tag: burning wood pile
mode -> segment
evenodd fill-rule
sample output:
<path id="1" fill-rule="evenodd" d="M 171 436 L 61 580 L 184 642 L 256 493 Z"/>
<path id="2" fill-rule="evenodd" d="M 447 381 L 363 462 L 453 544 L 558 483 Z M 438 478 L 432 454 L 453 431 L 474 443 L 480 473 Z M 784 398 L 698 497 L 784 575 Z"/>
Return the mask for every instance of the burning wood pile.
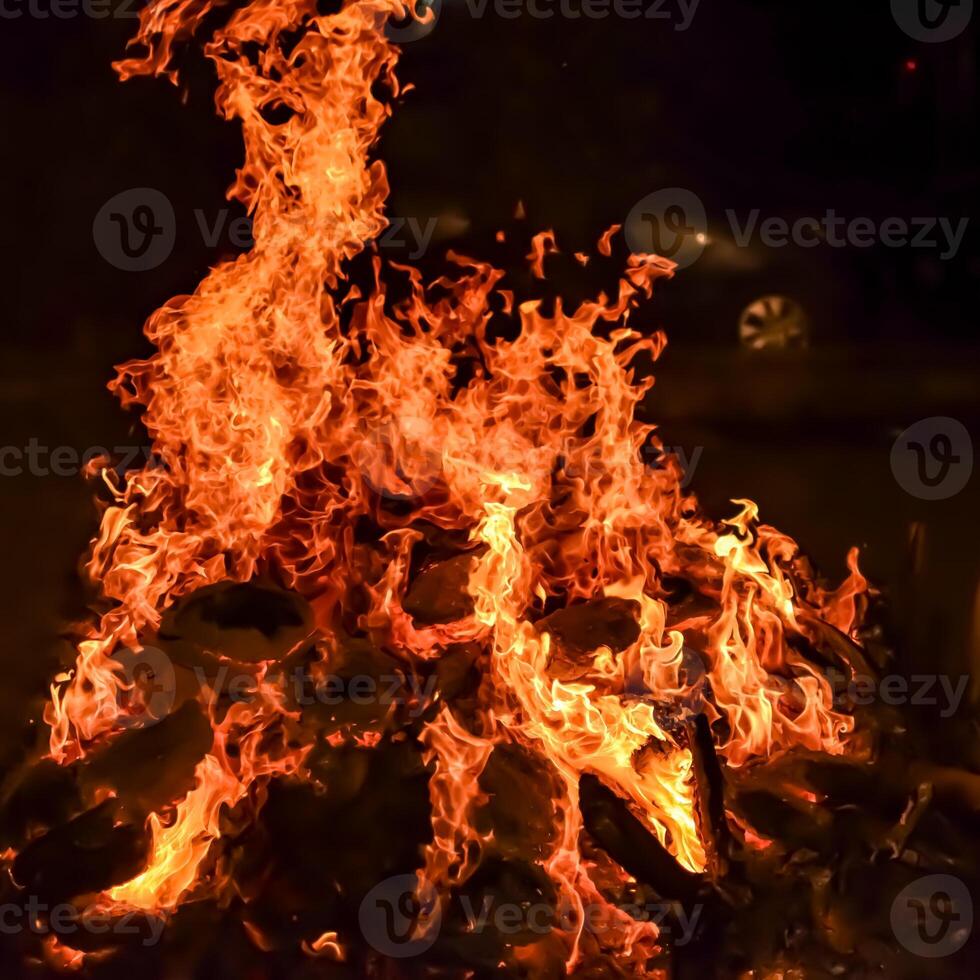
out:
<path id="1" fill-rule="evenodd" d="M 79 626 L 75 663 L 52 683 L 44 750 L 5 781 L 1 801 L 6 903 L 27 912 L 4 950 L 5 975 L 41 976 L 66 969 L 109 978 L 140 969 L 162 977 L 906 976 L 909 946 L 890 899 L 929 872 L 973 875 L 977 848 L 905 757 L 896 720 L 837 699 L 827 673 L 870 676 L 886 657 L 865 622 L 869 591 L 852 553 L 849 578 L 835 590 L 823 585 L 791 539 L 760 522 L 749 500 L 720 524 L 702 513 L 668 454 L 655 469 L 641 462 L 660 441 L 636 410 L 653 381 L 635 377 L 666 343 L 629 327 L 631 312 L 673 268 L 657 256 L 629 255 L 616 290 L 567 309 L 518 296 L 493 265 L 450 254 L 450 271 L 427 286 L 415 269 L 373 261 L 370 289 L 351 282 L 350 266 L 385 226 L 386 170 L 371 152 L 399 88 L 384 23 L 404 13 L 397 0 L 356 0 L 327 15 L 307 0 L 253 1 L 223 12 L 212 1 L 157 0 L 142 13 L 136 54 L 116 66 L 122 77 L 175 74 L 178 45 L 200 32 L 219 78 L 218 111 L 241 124 L 246 156 L 231 191 L 254 214 L 254 248 L 214 268 L 193 295 L 170 300 L 146 324 L 155 355 L 122 366 L 112 386 L 125 405 L 139 406 L 155 447 L 154 465 L 121 476 L 108 466 L 97 473 L 107 501 L 86 568 L 98 592 L 94 620 Z M 535 237 L 528 260 L 538 282 L 559 245 L 549 233 Z M 600 239 L 598 261 L 612 261 L 615 228 Z M 964 913 L 960 896 L 938 910 Z"/>

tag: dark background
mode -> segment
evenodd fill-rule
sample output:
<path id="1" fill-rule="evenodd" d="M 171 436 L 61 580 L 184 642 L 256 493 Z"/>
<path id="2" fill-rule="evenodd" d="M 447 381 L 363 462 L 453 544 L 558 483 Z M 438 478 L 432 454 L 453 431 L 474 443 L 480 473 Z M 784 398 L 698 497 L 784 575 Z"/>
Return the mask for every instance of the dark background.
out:
<path id="1" fill-rule="evenodd" d="M 652 191 L 671 186 L 690 188 L 703 199 L 713 228 L 729 208 L 771 215 L 922 216 L 972 217 L 977 191 L 977 24 L 955 40 L 933 45 L 914 42 L 895 25 L 887 2 L 702 0 L 688 31 L 668 20 L 472 18 L 461 0 L 447 0 L 433 33 L 406 46 L 399 77 L 415 85 L 385 132 L 381 153 L 390 168 L 393 215 L 443 218 L 428 265 L 448 246 L 495 259 L 493 234 L 524 200 L 531 231 L 554 226 L 563 250 L 591 249 L 599 233 Z M 650 404 L 668 445 L 703 449 L 693 485 L 715 516 L 731 514 L 731 496 L 758 500 L 764 520 L 793 535 L 833 579 L 842 577 L 847 546 L 861 545 L 863 568 L 885 595 L 900 667 L 966 672 L 980 655 L 980 535 L 977 530 L 977 477 L 953 499 L 929 504 L 906 493 L 892 475 L 888 456 L 897 433 L 921 418 L 950 414 L 979 437 L 977 320 L 980 252 L 974 227 L 957 256 L 943 263 L 934 251 L 876 248 L 748 250 L 734 262 L 711 252 L 665 287 L 639 322 L 668 330 L 670 341 Z M 110 68 L 136 24 L 130 19 L 40 18 L 0 18 L 0 177 L 3 189 L 0 389 L 4 446 L 139 446 L 144 436 L 104 390 L 114 363 L 148 352 L 140 324 L 168 296 L 192 290 L 215 259 L 236 249 L 226 238 L 210 249 L 197 228 L 195 208 L 214 222 L 241 152 L 236 128 L 214 117 L 209 68 L 191 58 L 185 86 L 141 79 L 121 85 Z M 97 524 L 91 489 L 82 478 L 29 474 L 0 478 L 3 552 L 3 759 L 16 753 L 24 718 L 41 702 L 63 624 L 84 613 L 76 564 Z M 120 272 L 93 245 L 92 219 L 109 197 L 134 187 L 160 188 L 174 204 L 178 243 L 169 259 L 151 272 Z M 738 348 L 737 317 L 749 302 L 771 292 L 798 299 L 811 317 L 811 347 L 805 352 L 753 355 Z"/>

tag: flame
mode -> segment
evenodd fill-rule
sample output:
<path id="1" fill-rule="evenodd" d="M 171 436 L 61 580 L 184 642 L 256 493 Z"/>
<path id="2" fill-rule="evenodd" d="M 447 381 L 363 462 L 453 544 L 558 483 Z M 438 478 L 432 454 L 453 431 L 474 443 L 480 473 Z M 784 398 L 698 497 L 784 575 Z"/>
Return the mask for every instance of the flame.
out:
<path id="1" fill-rule="evenodd" d="M 282 712 L 278 698 L 260 685 L 258 707 L 236 703 L 216 729 L 214 746 L 196 767 L 194 788 L 180 802 L 171 823 L 166 826 L 157 814 L 150 814 L 151 858 L 146 869 L 134 878 L 105 892 L 109 907 L 167 912 L 174 910 L 187 893 L 198 883 L 199 869 L 213 842 L 220 836 L 220 817 L 223 806 L 233 807 L 241 801 L 256 781 L 293 774 L 298 770 L 312 746 L 276 753 L 269 751 L 266 735 L 275 723 L 271 716 Z M 234 744 L 238 758 L 234 764 L 227 750 L 229 743 Z"/>
<path id="2" fill-rule="evenodd" d="M 40 955 L 37 959 L 38 963 L 48 967 L 56 973 L 75 973 L 97 965 L 109 959 L 115 951 L 111 948 L 95 951 L 81 951 L 61 941 L 51 932 L 42 937 Z"/>
<path id="3" fill-rule="evenodd" d="M 338 962 L 344 962 L 346 958 L 346 953 L 343 946 L 338 940 L 338 935 L 336 931 L 327 931 L 311 942 L 303 944 L 304 952 L 311 956 L 326 958 Z"/>
<path id="4" fill-rule="evenodd" d="M 228 14 L 204 46 L 219 78 L 217 110 L 242 126 L 246 157 L 229 192 L 253 214 L 254 247 L 246 254 L 215 266 L 192 295 L 173 298 L 149 318 L 145 332 L 157 350 L 148 360 L 125 363 L 110 386 L 126 405 L 141 406 L 158 464 L 133 473 L 101 472 L 112 496 L 86 566 L 109 608 L 80 641 L 73 669 L 55 680 L 46 714 L 52 758 L 68 764 L 121 729 L 124 681 L 115 654 L 140 643 L 177 599 L 209 584 L 271 574 L 310 599 L 328 638 L 351 608 L 352 583 L 371 595 L 358 628 L 415 667 L 440 658 L 452 643 L 476 643 L 485 651 L 480 707 L 474 716 L 442 703 L 421 735 L 431 779 L 433 835 L 420 876 L 443 896 L 467 879 L 492 841 L 474 820 L 484 797 L 478 781 L 496 745 L 519 744 L 556 776 L 555 835 L 543 866 L 571 908 L 600 905 L 608 918 L 602 946 L 624 962 L 650 956 L 658 930 L 630 918 L 609 901 L 611 878 L 623 887 L 629 876 L 582 854 L 579 776 L 594 773 L 619 794 L 684 868 L 703 872 L 708 858 L 698 823 L 692 747 L 663 719 L 704 696 L 723 761 L 734 768 L 791 748 L 843 753 L 853 721 L 834 710 L 830 685 L 787 640 L 802 635 L 801 612 L 854 635 L 867 585 L 851 552 L 849 580 L 832 593 L 815 583 L 791 539 L 758 522 L 755 503 L 736 500 L 737 515 L 718 525 L 682 489 L 680 466 L 670 455 L 656 470 L 642 463 L 643 448 L 661 443 L 636 412 L 654 379 L 633 377 L 638 354 L 657 359 L 667 341 L 630 328 L 630 313 L 674 267 L 659 256 L 631 255 L 616 294 L 583 302 L 573 310 L 514 300 L 499 269 L 450 252 L 453 272 L 427 288 L 416 270 L 401 266 L 408 298 L 390 301 L 375 258 L 375 288 L 366 296 L 348 282 L 349 261 L 385 228 L 386 172 L 372 150 L 399 88 L 384 22 L 407 11 L 401 0 L 350 0 L 336 13 L 320 14 L 313 0 L 250 0 Z M 314 735 L 290 739 L 302 725 L 270 682 L 253 703 L 212 718 L 215 744 L 196 769 L 194 788 L 166 815 L 150 814 L 151 854 L 145 871 L 102 896 L 107 905 L 169 912 L 183 902 L 224 886 L 205 860 L 221 836 L 222 814 L 249 799 L 261 806 L 261 787 L 274 777 L 301 775 Z M 474 611 L 453 623 L 421 627 L 403 609 L 412 552 L 424 524 L 468 534 L 471 551 L 465 587 Z M 626 599 L 637 611 L 638 636 L 626 650 L 598 649 L 575 681 L 554 676 L 555 636 L 536 625 L 549 599 L 569 605 L 598 598 Z M 123 79 L 146 74 L 175 79 L 174 46 L 203 27 L 217 0 L 155 0 L 141 14 L 136 54 L 115 66 Z M 365 516 L 378 524 L 387 567 L 373 572 L 352 532 Z M 695 612 L 679 613 L 670 604 L 666 577 L 683 577 L 708 601 Z M 538 279 L 558 247 L 551 232 L 535 237 L 528 260 Z M 343 960 L 343 948 L 332 931 L 309 944 L 309 951 Z M 515 338 L 492 340 L 487 331 L 494 310 L 513 320 Z M 567 961 L 573 967 L 586 940 L 580 923 L 564 938 Z M 693 681 L 682 667 L 690 650 L 704 666 L 705 680 Z M 457 385 L 458 351 L 475 363 L 471 381 Z M 380 733 L 352 733 L 356 745 L 374 747 Z M 609 258 L 615 226 L 602 235 L 597 251 Z M 349 735 L 337 730 L 325 741 L 342 745 Z"/>
<path id="5" fill-rule="evenodd" d="M 87 962 L 91 961 L 91 955 L 60 942 L 55 935 L 47 935 L 42 942 L 44 962 L 55 970 L 62 972 L 76 972 L 84 968 Z"/>

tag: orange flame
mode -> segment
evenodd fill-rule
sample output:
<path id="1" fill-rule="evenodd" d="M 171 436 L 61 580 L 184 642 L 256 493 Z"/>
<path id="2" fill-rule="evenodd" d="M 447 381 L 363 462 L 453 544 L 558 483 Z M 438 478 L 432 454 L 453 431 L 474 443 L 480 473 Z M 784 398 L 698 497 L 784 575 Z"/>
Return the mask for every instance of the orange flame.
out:
<path id="1" fill-rule="evenodd" d="M 851 553 L 849 581 L 826 593 L 795 565 L 799 550 L 790 539 L 759 523 L 754 503 L 738 500 L 739 514 L 719 526 L 683 490 L 676 460 L 652 470 L 640 454 L 657 436 L 635 413 L 654 379 L 634 379 L 636 355 L 660 356 L 664 336 L 645 337 L 628 325 L 631 311 L 674 267 L 657 256 L 630 256 L 617 294 L 546 314 L 535 301 L 515 308 L 498 269 L 454 254 L 455 273 L 429 288 L 407 267 L 409 299 L 392 305 L 380 280 L 367 298 L 347 284 L 347 262 L 385 228 L 386 174 L 371 152 L 389 110 L 378 84 L 397 97 L 396 52 L 383 35 L 386 18 L 406 12 L 400 0 L 351 0 L 336 14 L 320 15 L 313 0 L 252 0 L 231 13 L 204 48 L 219 76 L 218 110 L 242 125 L 246 158 L 229 193 L 254 215 L 254 248 L 214 267 L 194 293 L 165 303 L 145 325 L 156 354 L 123 365 L 111 386 L 125 405 L 140 405 L 160 465 L 123 476 L 102 472 L 113 496 L 86 566 L 111 608 L 80 642 L 73 671 L 55 680 L 47 713 L 52 758 L 68 763 L 120 728 L 118 650 L 136 645 L 178 598 L 208 584 L 272 573 L 312 600 L 323 632 L 334 630 L 355 578 L 367 586 L 372 602 L 358 623 L 367 635 L 416 665 L 439 658 L 452 643 L 477 642 L 488 652 L 479 718 L 464 718 L 444 704 L 425 730 L 434 834 L 421 875 L 443 894 L 471 874 L 488 840 L 472 822 L 482 796 L 477 781 L 496 745 L 516 741 L 557 773 L 556 836 L 544 866 L 573 908 L 604 902 L 619 956 L 648 955 L 657 931 L 608 905 L 597 867 L 581 857 L 578 779 L 592 772 L 620 794 L 685 868 L 701 872 L 707 857 L 697 821 L 691 748 L 658 719 L 697 692 L 681 666 L 688 645 L 704 661 L 720 756 L 733 767 L 795 747 L 840 754 L 853 722 L 834 710 L 829 683 L 789 645 L 802 609 L 849 634 L 855 629 L 866 584 Z M 308 748 L 290 748 L 276 728 L 295 722 L 272 686 L 214 723 L 215 742 L 169 821 L 151 814 L 152 855 L 143 873 L 105 893 L 105 903 L 168 911 L 202 891 L 205 859 L 221 832 L 221 814 L 274 776 L 301 774 Z M 456 623 L 420 628 L 402 607 L 413 546 L 423 523 L 468 533 L 472 550 L 466 588 L 474 610 Z M 554 637 L 533 625 L 552 596 L 571 603 L 614 596 L 635 605 L 640 635 L 625 651 L 600 647 L 574 682 L 553 675 Z M 200 28 L 218 0 L 156 0 L 143 11 L 136 41 L 145 51 L 116 65 L 122 79 L 146 73 L 174 79 L 173 46 Z M 380 524 L 390 563 L 380 575 L 361 577 L 352 527 L 365 514 Z M 711 603 L 680 620 L 667 599 L 666 576 L 683 576 Z M 558 245 L 550 232 L 535 238 L 529 258 L 538 278 Z M 492 341 L 487 327 L 494 308 L 515 318 L 516 339 Z M 457 387 L 454 353 L 463 347 L 478 365 L 469 384 Z M 311 952 L 344 958 L 335 932 L 311 943 Z M 566 939 L 569 965 L 577 961 L 581 927 Z M 398 510 L 378 506 L 385 496 L 412 505 Z M 375 733 L 353 737 L 363 747 L 378 743 Z M 614 227 L 598 243 L 609 257 Z"/>

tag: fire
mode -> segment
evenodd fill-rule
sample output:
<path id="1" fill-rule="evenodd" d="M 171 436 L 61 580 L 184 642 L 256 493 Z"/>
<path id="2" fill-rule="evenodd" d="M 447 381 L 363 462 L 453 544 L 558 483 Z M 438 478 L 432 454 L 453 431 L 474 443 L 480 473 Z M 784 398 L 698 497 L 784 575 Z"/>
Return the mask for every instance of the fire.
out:
<path id="1" fill-rule="evenodd" d="M 345 960 L 345 953 L 343 947 L 338 941 L 337 933 L 333 931 L 327 931 L 311 943 L 304 944 L 304 949 L 312 956 L 322 957 L 341 962 Z"/>
<path id="2" fill-rule="evenodd" d="M 220 836 L 220 817 L 223 807 L 233 807 L 245 797 L 253 783 L 277 775 L 290 775 L 298 770 L 311 746 L 281 753 L 270 752 L 263 736 L 281 719 L 282 709 L 274 688 L 259 686 L 259 709 L 237 704 L 220 724 L 215 722 L 215 744 L 196 769 L 194 787 L 178 805 L 172 822 L 166 826 L 157 814 L 149 815 L 152 859 L 144 872 L 122 885 L 109 889 L 106 895 L 110 907 L 168 912 L 173 911 L 198 881 L 199 868 L 211 845 Z M 236 747 L 237 763 L 233 763 L 227 750 L 230 740 Z"/>
<path id="3" fill-rule="evenodd" d="M 852 553 L 850 578 L 834 593 L 817 586 L 790 538 L 758 522 L 755 504 L 736 500 L 737 514 L 719 526 L 700 511 L 673 458 L 656 470 L 642 463 L 643 448 L 660 442 L 636 410 L 654 380 L 634 377 L 637 355 L 659 356 L 666 340 L 629 327 L 631 312 L 673 268 L 658 256 L 631 255 L 616 295 L 549 311 L 502 288 L 503 271 L 453 254 L 454 273 L 428 288 L 416 270 L 402 267 L 409 298 L 395 303 L 387 296 L 378 259 L 376 289 L 366 297 L 348 283 L 348 262 L 385 228 L 386 168 L 371 152 L 399 88 L 394 72 L 398 52 L 384 37 L 386 19 L 406 13 L 400 0 L 349 0 L 338 13 L 320 14 L 313 0 L 252 0 L 229 14 L 204 47 L 219 77 L 218 111 L 242 125 L 246 157 L 229 192 L 254 215 L 253 250 L 215 266 L 193 294 L 166 302 L 145 325 L 156 354 L 122 365 L 111 387 L 126 405 L 140 406 L 160 464 L 129 475 L 101 474 L 112 495 L 86 565 L 109 609 L 80 642 L 74 668 L 52 684 L 50 756 L 67 765 L 121 729 L 119 650 L 138 646 L 177 599 L 209 584 L 270 574 L 309 599 L 328 638 L 349 606 L 351 582 L 363 584 L 371 598 L 358 626 L 413 667 L 438 659 L 452 643 L 473 642 L 485 649 L 481 707 L 473 718 L 444 703 L 421 735 L 429 765 L 433 832 L 419 876 L 443 896 L 473 873 L 487 841 L 473 820 L 483 796 L 477 781 L 496 745 L 519 744 L 556 776 L 555 834 L 543 864 L 566 904 L 606 906 L 615 955 L 642 960 L 656 944 L 656 927 L 634 921 L 606 900 L 610 869 L 582 857 L 579 777 L 594 774 L 624 799 L 684 868 L 699 873 L 708 866 L 690 744 L 663 717 L 703 702 L 723 761 L 735 768 L 795 747 L 840 754 L 853 722 L 835 710 L 828 682 L 787 641 L 814 619 L 853 634 L 866 586 Z M 150 814 L 151 856 L 145 871 L 102 896 L 105 904 L 169 912 L 189 899 L 226 886 L 205 860 L 221 835 L 221 814 L 249 798 L 260 807 L 261 787 L 274 777 L 301 777 L 314 739 L 272 683 L 261 686 L 255 703 L 212 717 L 215 744 L 196 769 L 194 788 L 166 815 Z M 423 523 L 469 536 L 466 592 L 473 610 L 452 623 L 423 628 L 402 608 L 413 547 Z M 622 651 L 600 646 L 575 680 L 554 674 L 555 636 L 536 625 L 548 600 L 564 604 L 617 597 L 635 609 L 639 635 Z M 143 51 L 115 66 L 123 79 L 145 74 L 174 78 L 174 45 L 200 28 L 216 1 L 157 0 L 143 11 L 136 41 Z M 363 568 L 352 529 L 363 516 L 376 522 L 389 564 L 377 574 Z M 685 578 L 711 606 L 679 614 L 669 602 L 666 578 Z M 535 239 L 529 259 L 538 278 L 558 245 L 550 232 Z M 494 310 L 512 318 L 515 339 L 490 339 L 487 328 Z M 344 959 L 336 932 L 309 943 L 310 953 Z M 582 943 L 581 924 L 564 936 L 567 961 L 574 966 Z M 475 364 L 469 383 L 456 384 L 460 350 Z M 599 254 L 609 257 L 615 227 L 600 239 Z M 380 734 L 353 736 L 362 748 L 378 745 Z M 701 679 L 684 670 L 691 656 L 704 666 Z"/>
<path id="4" fill-rule="evenodd" d="M 49 935 L 44 938 L 42 945 L 43 951 L 43 962 L 55 970 L 66 973 L 80 971 L 93 962 L 104 959 L 104 955 L 88 953 L 75 949 L 61 942 L 53 935 Z"/>

